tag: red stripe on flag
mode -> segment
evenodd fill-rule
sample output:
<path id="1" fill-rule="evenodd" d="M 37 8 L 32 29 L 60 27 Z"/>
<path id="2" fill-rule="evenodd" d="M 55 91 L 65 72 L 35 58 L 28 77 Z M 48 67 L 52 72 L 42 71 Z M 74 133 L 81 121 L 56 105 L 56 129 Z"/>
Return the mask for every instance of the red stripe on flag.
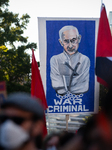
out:
<path id="1" fill-rule="evenodd" d="M 102 4 L 101 14 L 100 17 L 99 21 L 98 36 L 97 40 L 96 55 L 96 69 L 97 81 L 107 87 L 111 86 L 109 84 L 109 82 L 108 84 L 106 80 L 104 82 L 105 77 L 104 79 L 105 74 L 108 74 L 109 72 L 109 71 L 107 72 L 106 73 L 103 67 L 103 65 L 101 61 L 100 62 L 99 61 L 98 57 L 99 58 L 106 57 L 104 58 L 108 57 L 112 57 L 112 40 L 110 28 L 107 16 L 106 11 L 104 4 Z M 105 67 L 109 68 L 107 67 L 109 67 L 108 64 L 105 64 Z M 99 63 L 101 64 L 99 66 Z M 102 71 L 103 69 L 104 71 Z M 111 84 L 111 81 L 110 83 Z"/>
<path id="2" fill-rule="evenodd" d="M 45 95 L 43 86 L 40 74 L 40 71 L 39 71 L 37 63 L 34 55 L 34 51 L 32 49 L 32 73 L 31 88 L 31 95 L 36 97 L 40 99 L 42 104 L 44 107 L 44 109 L 48 108 L 48 107 Z"/>
<path id="3" fill-rule="evenodd" d="M 104 4 L 102 6 L 100 18 L 99 23 L 98 35 L 97 42 L 97 48 L 96 57 L 112 57 L 112 40 L 110 28 L 107 16 L 106 11 Z"/>
<path id="4" fill-rule="evenodd" d="M 41 78 L 39 68 L 38 70 L 38 66 L 34 55 L 34 51 L 32 48 L 32 67 L 31 65 L 32 69 L 32 73 L 31 86 L 31 95 L 37 97 L 35 98 L 39 98 L 42 105 L 45 111 L 47 109 L 45 108 L 49 108 L 48 107 L 45 95 L 43 86 Z M 43 135 L 44 136 L 47 134 L 46 123 L 45 115 L 44 117 L 45 125 L 43 131 L 44 132 Z"/>
<path id="5" fill-rule="evenodd" d="M 109 86 L 104 80 L 99 77 L 97 77 L 97 81 L 106 87 L 110 87 Z"/>

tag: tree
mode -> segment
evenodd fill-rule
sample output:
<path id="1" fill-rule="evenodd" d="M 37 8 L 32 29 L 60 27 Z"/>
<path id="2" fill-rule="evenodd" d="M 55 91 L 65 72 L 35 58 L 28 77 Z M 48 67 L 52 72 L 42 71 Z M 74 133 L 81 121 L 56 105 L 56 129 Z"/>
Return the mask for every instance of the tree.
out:
<path id="1" fill-rule="evenodd" d="M 19 18 L 19 14 L 14 14 L 14 13 L 9 11 L 8 8 L 9 4 L 9 0 L 1 0 L 0 3 L 0 47 L 0 81 L 6 80 L 7 88 L 8 93 L 15 91 L 23 91 L 30 92 L 30 88 L 31 78 L 30 79 L 31 71 L 30 56 L 26 51 L 30 48 L 31 50 L 31 48 L 35 49 L 36 47 L 36 43 L 29 43 L 27 42 L 28 38 L 23 36 L 24 30 L 27 29 L 27 25 L 29 22 L 30 17 L 28 14 L 22 15 L 23 16 Z"/>

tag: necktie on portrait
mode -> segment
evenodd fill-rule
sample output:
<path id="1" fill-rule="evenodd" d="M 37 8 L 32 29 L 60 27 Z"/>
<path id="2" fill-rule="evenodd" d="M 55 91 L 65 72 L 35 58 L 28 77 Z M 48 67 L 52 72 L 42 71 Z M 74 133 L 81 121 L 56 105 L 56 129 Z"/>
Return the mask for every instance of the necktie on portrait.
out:
<path id="1" fill-rule="evenodd" d="M 38 66 L 34 55 L 34 51 L 32 48 L 32 67 L 31 65 L 32 70 L 31 73 L 32 71 L 31 86 L 31 95 L 37 97 L 35 98 L 39 98 L 42 105 L 45 111 L 48 107 L 45 95 L 43 86 L 41 78 L 39 68 L 38 70 Z M 43 136 L 46 136 L 47 132 L 46 123 L 46 119 L 44 114 L 45 127 L 44 125 L 43 133 L 44 131 Z"/>
<path id="2" fill-rule="evenodd" d="M 96 69 L 97 81 L 107 87 L 111 87 L 112 85 L 112 40 L 111 33 L 108 20 L 106 12 L 105 6 L 106 5 L 102 4 L 101 11 L 101 13 L 99 21 L 99 25 L 97 41 L 96 54 Z"/>

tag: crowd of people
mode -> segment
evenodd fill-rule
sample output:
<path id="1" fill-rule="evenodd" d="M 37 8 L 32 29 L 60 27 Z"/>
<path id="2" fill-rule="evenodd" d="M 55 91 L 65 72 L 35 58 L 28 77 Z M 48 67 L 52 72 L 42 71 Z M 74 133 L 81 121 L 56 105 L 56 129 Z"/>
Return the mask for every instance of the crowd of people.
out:
<path id="1" fill-rule="evenodd" d="M 0 150 L 111 150 L 112 148 L 112 93 L 112 89 L 111 91 L 110 89 L 105 98 L 101 100 L 101 111 L 96 114 L 92 115 L 83 126 L 82 126 L 75 132 L 63 131 L 50 133 L 44 137 L 43 136 L 44 116 L 44 112 L 43 108 L 38 99 L 36 99 L 32 97 L 26 93 L 16 93 L 10 94 L 6 100 L 2 102 L 0 110 Z"/>

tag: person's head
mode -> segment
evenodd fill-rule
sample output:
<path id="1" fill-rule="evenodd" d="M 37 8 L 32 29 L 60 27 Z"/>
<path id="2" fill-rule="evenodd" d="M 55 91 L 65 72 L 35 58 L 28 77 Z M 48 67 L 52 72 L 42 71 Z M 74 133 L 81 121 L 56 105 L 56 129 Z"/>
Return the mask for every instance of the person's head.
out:
<path id="1" fill-rule="evenodd" d="M 10 94 L 6 101 L 2 103 L 1 107 L 0 118 L 0 139 L 0 144 L 2 147 L 12 149 L 23 146 L 26 143 L 30 141 L 32 141 L 35 143 L 36 138 L 42 136 L 43 128 L 43 124 L 44 112 L 42 107 L 38 99 L 35 99 L 33 98 L 29 95 L 25 93 L 12 93 L 14 94 Z"/>
<path id="2" fill-rule="evenodd" d="M 94 114 L 93 116 L 89 118 L 87 122 L 84 126 L 82 132 L 79 131 L 78 135 L 82 136 L 83 138 L 82 137 L 83 141 L 82 139 L 84 145 L 82 146 L 87 150 L 101 150 L 112 149 L 111 147 L 110 149 L 111 145 L 111 140 L 112 142 L 111 135 L 111 127 L 106 117 L 103 113 L 97 113 L 99 114 Z"/>
<path id="3" fill-rule="evenodd" d="M 74 54 L 78 49 L 81 38 L 81 34 L 80 36 L 78 30 L 76 27 L 72 26 L 66 26 L 62 27 L 59 31 L 59 37 L 60 37 L 59 41 L 60 43 L 63 47 L 66 52 L 70 55 Z"/>
<path id="4" fill-rule="evenodd" d="M 43 150 L 56 150 L 58 148 L 59 142 L 59 138 L 60 134 L 56 132 L 52 132 L 54 133 L 51 133 L 45 137 L 44 141 L 43 142 Z"/>
<path id="5" fill-rule="evenodd" d="M 74 132 L 62 131 L 60 135 L 59 142 L 59 148 L 63 147 L 64 146 L 75 137 L 75 133 Z"/>

